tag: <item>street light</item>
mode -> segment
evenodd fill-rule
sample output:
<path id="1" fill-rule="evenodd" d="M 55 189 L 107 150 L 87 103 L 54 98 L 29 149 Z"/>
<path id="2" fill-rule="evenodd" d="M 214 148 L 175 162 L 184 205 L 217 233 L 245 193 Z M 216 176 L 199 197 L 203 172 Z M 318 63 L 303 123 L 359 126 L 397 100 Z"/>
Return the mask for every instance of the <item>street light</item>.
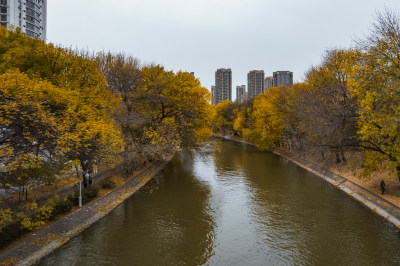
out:
<path id="1" fill-rule="evenodd" d="M 80 184 L 79 197 L 79 206 L 81 209 L 82 205 L 82 192 L 81 194 L 82 186 L 82 180 L 80 180 Z"/>

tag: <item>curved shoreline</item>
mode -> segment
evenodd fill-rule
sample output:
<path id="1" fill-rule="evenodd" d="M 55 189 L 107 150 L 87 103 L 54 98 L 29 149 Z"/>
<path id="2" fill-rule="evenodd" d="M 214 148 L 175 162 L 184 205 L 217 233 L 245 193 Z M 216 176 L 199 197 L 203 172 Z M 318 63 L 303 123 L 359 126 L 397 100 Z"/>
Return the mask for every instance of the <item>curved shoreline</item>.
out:
<path id="1" fill-rule="evenodd" d="M 384 199 L 351 181 L 343 177 L 302 158 L 279 150 L 270 151 L 281 157 L 286 159 L 308 171 L 318 176 L 358 201 L 375 213 L 381 216 L 393 224 L 400 229 L 400 208 L 392 203 Z M 243 139 L 234 137 L 234 138 L 227 136 L 215 135 L 215 137 L 221 138 L 243 143 L 257 147 L 258 146 Z"/>
<path id="2" fill-rule="evenodd" d="M 131 178 L 121 186 L 111 192 L 96 200 L 71 213 L 57 221 L 43 228 L 39 231 L 34 233 L 18 242 L 13 246 L 0 252 L 0 265 L 31 265 L 37 263 L 43 258 L 98 221 L 117 207 L 147 183 L 159 172 L 166 166 L 169 161 L 173 158 L 174 154 L 170 154 L 165 159 L 161 159 Z"/>

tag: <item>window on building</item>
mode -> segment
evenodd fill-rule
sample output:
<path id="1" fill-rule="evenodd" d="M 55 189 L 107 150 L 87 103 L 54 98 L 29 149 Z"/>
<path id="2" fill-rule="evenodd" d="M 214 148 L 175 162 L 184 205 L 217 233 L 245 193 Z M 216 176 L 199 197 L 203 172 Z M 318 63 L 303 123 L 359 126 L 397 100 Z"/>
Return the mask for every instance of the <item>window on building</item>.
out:
<path id="1" fill-rule="evenodd" d="M 0 5 L 5 6 L 7 5 L 7 0 L 0 0 Z"/>
<path id="2" fill-rule="evenodd" d="M 0 7 L 0 13 L 7 13 L 7 7 Z"/>
<path id="3" fill-rule="evenodd" d="M 35 37 L 35 35 L 33 31 L 27 30 L 26 29 L 26 34 L 30 37 Z"/>
<path id="4" fill-rule="evenodd" d="M 7 21 L 7 15 L 1 15 L 0 17 L 0 21 Z"/>
<path id="5" fill-rule="evenodd" d="M 7 27 L 7 23 L 1 22 L 0 25 L 1 26 Z"/>
<path id="6" fill-rule="evenodd" d="M 33 24 L 27 23 L 26 26 L 26 28 L 33 31 L 35 28 Z"/>
<path id="7" fill-rule="evenodd" d="M 35 11 L 31 10 L 32 9 L 27 9 L 26 13 L 28 14 L 26 15 L 35 16 Z"/>
<path id="8" fill-rule="evenodd" d="M 26 18 L 27 21 L 34 23 L 35 21 L 34 17 L 27 15 Z"/>

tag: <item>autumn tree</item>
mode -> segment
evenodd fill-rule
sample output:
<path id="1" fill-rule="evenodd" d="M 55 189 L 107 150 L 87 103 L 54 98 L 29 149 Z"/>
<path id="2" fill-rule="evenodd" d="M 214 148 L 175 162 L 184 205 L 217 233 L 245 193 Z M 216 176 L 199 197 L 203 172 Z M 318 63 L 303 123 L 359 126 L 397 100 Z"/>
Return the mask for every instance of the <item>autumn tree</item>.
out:
<path id="1" fill-rule="evenodd" d="M 139 61 L 130 56 L 123 54 L 99 53 L 95 59 L 99 68 L 107 79 L 107 84 L 112 93 L 123 99 L 115 112 L 115 118 L 121 126 L 125 142 L 124 155 L 129 165 L 138 164 L 157 158 L 163 154 L 181 146 L 194 146 L 199 141 L 210 137 L 210 125 L 212 110 L 209 102 L 210 94 L 200 83 L 197 79 L 185 72 L 174 72 L 165 70 L 163 66 L 155 65 L 141 67 Z"/>
<path id="2" fill-rule="evenodd" d="M 274 146 L 279 146 L 284 130 L 284 122 L 286 117 L 285 110 L 285 105 L 287 101 L 287 97 L 288 87 L 284 86 L 277 87 L 271 87 L 267 92 L 260 94 L 254 99 L 253 110 L 253 131 L 251 136 L 251 140 L 264 149 L 270 149 Z"/>
<path id="3" fill-rule="evenodd" d="M 237 107 L 238 103 L 235 103 L 228 100 L 222 102 L 217 104 L 215 107 L 215 115 L 213 124 L 214 128 L 214 131 L 220 132 L 224 135 L 230 133 L 228 134 L 234 133 L 234 124 L 237 117 Z"/>
<path id="4" fill-rule="evenodd" d="M 8 183 L 20 187 L 27 191 L 26 187 L 34 182 L 53 181 L 56 173 L 62 169 L 65 161 L 60 155 L 57 141 L 61 135 L 59 129 L 58 120 L 53 111 L 62 105 L 63 93 L 58 89 L 49 83 L 41 80 L 31 80 L 27 75 L 20 73 L 17 69 L 0 75 L 0 160 L 4 176 L 3 183 Z"/>
<path id="5" fill-rule="evenodd" d="M 237 103 L 234 112 L 236 115 L 233 125 L 233 130 L 241 137 L 248 139 L 250 138 L 250 134 L 253 123 L 252 115 L 253 111 L 253 103 L 254 99 L 249 99 L 241 103 Z"/>
<path id="6" fill-rule="evenodd" d="M 17 31 L 7 31 L 3 26 L 0 30 L 0 74 L 4 74 L 11 70 L 16 69 L 26 76 L 24 80 L 30 79 L 34 81 L 29 84 L 28 91 L 38 84 L 42 84 L 39 80 L 45 80 L 50 84 L 59 91 L 59 95 L 55 96 L 51 93 L 44 92 L 44 98 L 32 100 L 36 95 L 26 95 L 27 98 L 33 101 L 29 114 L 31 119 L 40 119 L 32 122 L 27 134 L 39 133 L 28 140 L 40 147 L 45 147 L 40 138 L 45 138 L 40 128 L 44 124 L 43 128 L 48 129 L 46 137 L 51 140 L 52 146 L 48 143 L 54 150 L 51 154 L 58 154 L 69 162 L 79 164 L 83 174 L 89 172 L 93 164 L 112 158 L 116 158 L 120 151 L 121 143 L 120 134 L 117 125 L 113 122 L 112 115 L 114 109 L 118 103 L 118 99 L 108 90 L 106 81 L 94 62 L 76 55 L 72 51 L 47 44 L 40 40 L 30 38 Z M 42 116 L 40 106 L 42 101 L 44 106 L 49 105 L 44 109 L 53 115 L 47 124 L 40 120 Z M 44 159 L 43 154 L 36 157 L 48 162 L 48 158 Z M 47 103 L 56 102 L 55 98 L 60 99 L 55 106 Z M 29 146 L 21 145 L 25 150 Z M 56 125 L 55 129 L 50 127 Z"/>
<path id="7" fill-rule="evenodd" d="M 350 147 L 359 147 L 359 140 L 357 136 L 357 122 L 358 103 L 349 90 L 349 82 L 354 71 L 355 63 L 360 54 L 357 50 L 339 50 L 335 49 L 326 52 L 320 65 L 312 68 L 306 75 L 306 80 L 304 85 L 294 85 L 295 101 L 293 102 L 297 115 L 302 122 L 301 129 L 305 132 L 308 141 L 310 145 L 320 147 L 322 151 L 326 147 L 333 151 L 337 154 L 337 161 L 340 162 L 340 156 L 345 162 L 344 150 Z"/>
<path id="8" fill-rule="evenodd" d="M 369 35 L 358 41 L 359 49 L 363 50 L 363 55 L 358 62 L 357 66 L 358 68 L 352 84 L 352 91 L 358 99 L 360 104 L 358 124 L 358 133 L 362 141 L 362 145 L 366 150 L 366 165 L 373 169 L 380 162 L 385 159 L 390 161 L 392 167 L 397 169 L 398 175 L 400 180 L 400 115 L 399 111 L 400 99 L 400 28 L 399 13 L 387 10 L 382 13 L 377 14 L 376 20 Z"/>
<path id="9" fill-rule="evenodd" d="M 137 103 L 136 108 L 139 108 L 138 112 L 143 113 L 143 134 L 145 142 L 158 142 L 164 147 L 177 145 L 179 146 L 190 147 L 194 145 L 199 141 L 209 138 L 211 135 L 210 127 L 211 123 L 212 108 L 210 104 L 211 96 L 209 92 L 206 88 L 202 87 L 198 79 L 186 72 L 179 72 L 175 74 L 171 71 L 167 71 L 159 65 L 142 68 L 142 80 L 140 89 L 137 95 Z"/>

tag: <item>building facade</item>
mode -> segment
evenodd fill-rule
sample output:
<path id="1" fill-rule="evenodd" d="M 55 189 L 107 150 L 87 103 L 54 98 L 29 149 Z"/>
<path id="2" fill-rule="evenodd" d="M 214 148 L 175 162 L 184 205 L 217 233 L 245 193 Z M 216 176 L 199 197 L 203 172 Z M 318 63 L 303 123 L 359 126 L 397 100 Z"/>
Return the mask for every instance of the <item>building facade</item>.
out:
<path id="1" fill-rule="evenodd" d="M 293 85 L 293 72 L 287 71 L 275 71 L 277 72 L 273 72 L 273 86 L 279 86 L 283 85 L 285 86 L 289 86 Z"/>
<path id="2" fill-rule="evenodd" d="M 264 78 L 265 74 L 263 70 L 252 70 L 254 71 L 250 71 L 247 76 L 248 82 L 248 96 L 249 98 L 253 98 L 257 96 L 259 94 L 264 92 Z"/>
<path id="3" fill-rule="evenodd" d="M 273 77 L 271 76 L 267 77 L 264 80 L 264 91 L 266 91 L 271 87 L 273 87 Z"/>
<path id="4" fill-rule="evenodd" d="M 230 68 L 228 69 L 220 68 L 222 69 L 218 69 L 215 73 L 215 82 L 214 91 L 213 89 L 211 90 L 215 92 L 212 94 L 213 98 L 213 104 L 216 105 L 221 102 L 228 100 L 232 101 L 232 72 Z"/>
<path id="5" fill-rule="evenodd" d="M 27 36 L 44 40 L 46 40 L 47 20 L 47 0 L 0 0 L 0 26 L 6 26 L 9 30 L 11 26 L 15 28 L 19 27 Z"/>
<path id="6" fill-rule="evenodd" d="M 242 103 L 247 100 L 247 96 L 246 87 L 245 85 L 240 85 L 242 86 L 236 86 L 236 101 Z"/>
<path id="7" fill-rule="evenodd" d="M 216 105 L 216 103 L 214 102 L 216 102 L 215 98 L 216 100 L 215 93 L 215 86 L 211 86 L 211 88 L 212 102 L 210 102 L 214 105 Z"/>

